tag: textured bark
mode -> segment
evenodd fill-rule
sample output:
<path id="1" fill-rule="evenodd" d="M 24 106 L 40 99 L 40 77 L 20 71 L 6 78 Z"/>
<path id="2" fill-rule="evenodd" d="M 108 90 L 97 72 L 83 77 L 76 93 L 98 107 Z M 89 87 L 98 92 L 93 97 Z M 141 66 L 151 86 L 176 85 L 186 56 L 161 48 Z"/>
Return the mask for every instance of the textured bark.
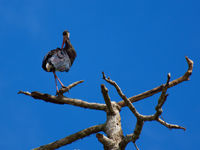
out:
<path id="1" fill-rule="evenodd" d="M 90 109 L 100 110 L 104 110 L 106 109 L 106 105 L 105 104 L 95 103 L 89 103 L 89 102 L 78 99 L 70 98 L 65 97 L 61 95 L 57 96 L 46 94 L 38 92 L 35 91 L 30 93 L 30 92 L 19 91 L 18 94 L 24 94 L 32 97 L 36 100 L 42 100 L 46 102 L 50 102 L 56 104 L 67 104 L 76 106 Z"/>
<path id="2" fill-rule="evenodd" d="M 96 135 L 99 142 L 101 142 L 105 150 L 124 150 L 129 142 L 133 142 L 137 150 L 139 150 L 136 144 L 136 142 L 139 138 L 143 128 L 144 123 L 148 121 L 156 121 L 162 125 L 170 129 L 178 129 L 187 130 L 183 127 L 178 125 L 168 123 L 161 119 L 160 117 L 163 111 L 162 108 L 166 101 L 168 96 L 167 92 L 168 88 L 170 88 L 184 81 L 188 81 L 193 69 L 193 61 L 186 57 L 186 60 L 188 64 L 188 69 L 184 75 L 179 78 L 174 80 L 170 82 L 171 75 L 168 74 L 166 83 L 160 86 L 147 91 L 135 96 L 128 98 L 126 96 L 115 81 L 113 81 L 103 73 L 103 79 L 114 87 L 121 98 L 123 100 L 119 102 L 111 101 L 108 93 L 108 89 L 102 83 L 101 87 L 101 91 L 105 102 L 105 104 L 94 103 L 90 103 L 79 99 L 69 98 L 62 95 L 73 87 L 83 82 L 84 81 L 78 81 L 71 84 L 67 87 L 61 88 L 59 91 L 59 95 L 55 96 L 38 92 L 28 92 L 20 91 L 17 93 L 27 95 L 35 99 L 53 103 L 56 104 L 67 104 L 89 109 L 100 110 L 105 111 L 107 117 L 105 123 L 98 125 L 93 126 L 68 136 L 64 138 L 48 144 L 35 148 L 35 150 L 53 150 L 71 143 L 75 141 L 88 136 L 97 133 Z M 133 103 L 151 96 L 160 92 L 162 92 L 155 107 L 155 113 L 151 115 L 143 115 L 138 112 Z M 126 107 L 127 106 L 132 113 L 134 117 L 136 117 L 137 121 L 132 133 L 124 135 L 121 125 L 121 119 L 120 112 L 122 108 Z M 104 131 L 105 135 L 99 133 L 97 132 Z"/>
<path id="3" fill-rule="evenodd" d="M 109 139 L 111 140 L 113 144 L 105 145 L 104 143 L 104 149 L 107 150 L 118 150 L 120 149 L 120 145 L 119 145 L 121 142 L 123 138 L 123 134 L 121 124 L 121 117 L 119 112 L 120 110 L 119 106 L 114 102 L 112 102 L 112 106 L 114 111 L 114 114 L 111 114 L 107 113 L 107 120 L 106 122 L 104 131 Z"/>
<path id="4" fill-rule="evenodd" d="M 106 110 L 108 114 L 114 115 L 115 114 L 115 110 L 114 112 L 112 105 L 110 98 L 108 94 L 108 90 L 105 86 L 105 85 L 102 84 L 101 87 L 102 92 L 105 102 L 107 106 L 107 110 Z"/>

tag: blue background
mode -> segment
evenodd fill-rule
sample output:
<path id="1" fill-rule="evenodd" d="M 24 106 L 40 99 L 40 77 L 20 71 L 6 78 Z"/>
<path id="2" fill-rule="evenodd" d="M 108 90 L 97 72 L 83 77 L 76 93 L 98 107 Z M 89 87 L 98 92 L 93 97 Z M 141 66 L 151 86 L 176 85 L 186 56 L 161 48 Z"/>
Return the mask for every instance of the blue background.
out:
<path id="1" fill-rule="evenodd" d="M 100 84 L 105 83 L 109 89 L 110 98 L 115 101 L 121 101 L 114 88 L 102 81 L 102 70 L 119 84 L 124 93 L 129 97 L 158 86 L 166 81 L 167 73 L 171 72 L 172 80 L 182 76 L 187 69 L 187 64 L 184 57 L 187 56 L 194 61 L 194 69 L 191 81 L 182 83 L 168 91 L 169 96 L 163 108 L 163 117 L 167 122 L 181 125 L 187 128 L 186 132 L 179 130 L 170 130 L 156 122 L 145 122 L 140 138 L 137 142 L 138 147 L 145 150 L 150 149 L 157 150 L 198 149 L 199 145 L 200 123 L 199 83 L 200 69 L 199 59 L 200 53 L 200 2 L 196 0 L 172 0 L 164 1 L 156 0 L 152 1 L 148 0 L 112 0 L 60 0 L 56 1 L 50 0 L 0 0 L 0 63 L 1 67 L 0 76 L 0 147 L 4 150 L 25 150 L 34 148 L 54 141 L 93 125 L 104 123 L 106 116 L 104 112 L 91 110 L 65 105 L 57 105 L 36 100 L 24 95 L 17 95 L 18 90 L 37 91 L 54 94 L 56 90 L 53 75 L 42 70 L 41 65 L 43 57 L 49 50 L 62 46 L 62 32 L 67 28 L 71 34 L 71 41 L 76 50 L 78 55 L 69 73 L 57 73 L 61 80 L 66 85 L 78 80 L 85 80 L 84 83 L 72 89 L 66 96 L 85 100 L 89 102 L 104 103 L 100 88 Z M 60 149 L 76 149 L 85 150 L 104 149 L 97 140 L 94 134 L 84 139 L 78 141 Z M 134 104 L 141 114 L 153 114 L 159 94 L 157 95 Z M 122 118 L 122 127 L 125 135 L 133 132 L 136 120 L 127 108 L 123 108 L 121 112 Z M 131 142 L 126 149 L 134 149 Z"/>

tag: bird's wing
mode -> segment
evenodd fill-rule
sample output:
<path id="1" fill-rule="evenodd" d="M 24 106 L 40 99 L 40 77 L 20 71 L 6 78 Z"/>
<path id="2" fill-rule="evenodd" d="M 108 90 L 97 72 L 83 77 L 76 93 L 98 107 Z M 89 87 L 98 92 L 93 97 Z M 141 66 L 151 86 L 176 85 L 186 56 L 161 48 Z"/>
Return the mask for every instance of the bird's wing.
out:
<path id="1" fill-rule="evenodd" d="M 50 58 L 50 62 L 52 63 L 55 68 L 55 70 L 60 71 L 68 71 L 70 69 L 71 63 L 68 55 L 66 54 L 62 51 L 57 51 L 57 53 L 56 53 Z"/>
<path id="2" fill-rule="evenodd" d="M 48 61 L 49 57 L 50 58 L 57 53 L 57 51 L 59 50 L 55 49 L 50 51 L 44 56 L 43 61 Z"/>
<path id="3" fill-rule="evenodd" d="M 42 63 L 42 68 L 47 71 L 46 66 L 47 63 L 51 61 L 49 59 L 54 55 L 55 55 L 58 50 L 59 49 L 55 49 L 50 51 L 44 56 Z"/>

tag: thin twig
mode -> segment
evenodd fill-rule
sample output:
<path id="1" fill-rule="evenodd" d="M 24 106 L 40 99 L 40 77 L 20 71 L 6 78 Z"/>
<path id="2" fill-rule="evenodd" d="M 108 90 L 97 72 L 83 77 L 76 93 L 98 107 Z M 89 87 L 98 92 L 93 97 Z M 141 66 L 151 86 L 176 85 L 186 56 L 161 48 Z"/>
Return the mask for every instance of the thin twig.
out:
<path id="1" fill-rule="evenodd" d="M 168 72 L 167 80 L 166 84 L 164 86 L 161 94 L 158 100 L 158 103 L 156 107 L 155 106 L 156 113 L 154 114 L 154 118 L 157 119 L 162 113 L 162 107 L 164 104 L 167 98 L 168 94 L 166 94 L 169 84 L 171 76 L 170 72 L 169 74 Z"/>
<path id="2" fill-rule="evenodd" d="M 79 80 L 81 81 L 77 81 L 71 84 L 66 87 L 62 87 L 59 91 L 59 94 L 65 94 L 63 93 L 67 92 L 72 88 L 79 84 L 84 82 L 84 80 Z"/>
<path id="3" fill-rule="evenodd" d="M 106 78 L 105 74 L 106 73 L 102 72 L 103 76 L 103 79 L 106 81 L 110 84 L 114 86 L 120 96 L 125 102 L 126 104 L 136 117 L 139 118 L 140 116 L 140 115 L 132 104 L 131 102 L 130 104 L 130 102 L 126 96 L 125 96 L 120 88 L 115 81 L 111 80 L 110 78 Z"/>
<path id="4" fill-rule="evenodd" d="M 183 127 L 178 125 L 172 124 L 170 124 L 159 118 L 158 119 L 157 121 L 163 125 L 170 129 L 183 129 L 185 132 L 186 128 Z"/>
<path id="5" fill-rule="evenodd" d="M 21 90 L 16 94 L 22 94 L 26 95 L 31 96 L 31 93 L 27 91 L 21 91 Z"/>

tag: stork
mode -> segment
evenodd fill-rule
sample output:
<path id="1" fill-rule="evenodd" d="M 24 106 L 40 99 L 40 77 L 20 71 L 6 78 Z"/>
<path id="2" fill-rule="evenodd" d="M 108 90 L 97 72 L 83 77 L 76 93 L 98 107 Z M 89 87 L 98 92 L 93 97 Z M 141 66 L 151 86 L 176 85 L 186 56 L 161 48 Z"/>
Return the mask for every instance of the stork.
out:
<path id="1" fill-rule="evenodd" d="M 63 42 L 61 48 L 57 48 L 50 51 L 44 56 L 42 64 L 42 68 L 46 71 L 49 72 L 53 72 L 55 80 L 57 93 L 59 93 L 57 82 L 57 79 L 63 88 L 64 87 L 65 87 L 63 83 L 61 81 L 56 74 L 56 71 L 63 72 L 68 72 L 70 69 L 76 57 L 76 52 L 71 43 L 69 38 L 70 36 L 70 34 L 66 29 L 63 33 Z M 66 46 L 63 48 L 64 44 Z"/>

